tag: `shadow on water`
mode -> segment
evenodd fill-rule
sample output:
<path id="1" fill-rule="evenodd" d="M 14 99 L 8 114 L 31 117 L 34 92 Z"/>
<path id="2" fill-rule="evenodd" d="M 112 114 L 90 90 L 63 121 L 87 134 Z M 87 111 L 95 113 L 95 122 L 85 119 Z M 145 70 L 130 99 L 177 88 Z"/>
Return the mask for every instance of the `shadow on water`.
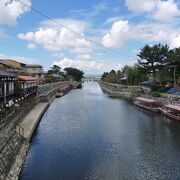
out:
<path id="1" fill-rule="evenodd" d="M 100 179 L 107 180 L 111 179 L 115 180 L 122 179 L 180 179 L 180 141 L 178 141 L 180 137 L 180 124 L 172 121 L 165 121 L 163 116 L 139 109 L 128 102 L 124 100 L 111 98 L 101 90 L 97 83 L 89 82 L 91 83 L 84 83 L 82 89 L 73 90 L 63 97 L 55 100 L 44 115 L 34 136 L 33 137 L 31 147 L 21 173 L 21 180 L 62 180 Z"/>

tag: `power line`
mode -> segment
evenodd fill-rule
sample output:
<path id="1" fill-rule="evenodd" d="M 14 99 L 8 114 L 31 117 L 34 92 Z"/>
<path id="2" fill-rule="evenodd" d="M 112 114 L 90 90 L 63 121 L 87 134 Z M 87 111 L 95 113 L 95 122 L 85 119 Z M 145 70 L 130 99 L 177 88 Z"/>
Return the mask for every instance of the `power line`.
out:
<path id="1" fill-rule="evenodd" d="M 19 2 L 20 2 L 20 3 L 29 8 L 33 11 L 46 19 L 50 20 L 51 21 L 57 25 L 64 28 L 78 36 L 84 39 L 85 39 L 90 42 L 106 50 L 110 50 L 110 51 L 118 54 L 123 56 L 130 57 L 132 57 L 126 54 L 124 54 L 118 51 L 111 48 L 109 48 L 105 47 L 98 43 L 94 41 L 93 40 L 86 37 L 76 32 L 70 28 L 56 21 L 50 17 L 48 16 L 36 9 L 23 2 L 20 0 L 14 0 Z"/>

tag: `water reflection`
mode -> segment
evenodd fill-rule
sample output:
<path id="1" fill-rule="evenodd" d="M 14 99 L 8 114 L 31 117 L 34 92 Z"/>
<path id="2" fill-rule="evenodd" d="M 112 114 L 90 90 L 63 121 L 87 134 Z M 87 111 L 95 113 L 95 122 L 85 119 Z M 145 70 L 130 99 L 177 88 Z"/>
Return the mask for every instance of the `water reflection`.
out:
<path id="1" fill-rule="evenodd" d="M 48 110 L 44 115 L 35 135 L 25 164 L 21 176 L 21 180 L 62 180 L 101 179 L 105 180 L 128 179 L 180 179 L 180 141 L 178 141 L 180 137 L 180 124 L 172 121 L 165 121 L 161 115 L 155 114 L 139 109 L 128 102 L 120 99 L 109 98 L 100 88 L 97 83 L 84 83 L 82 89 L 75 90 L 63 97 L 54 101 Z"/>

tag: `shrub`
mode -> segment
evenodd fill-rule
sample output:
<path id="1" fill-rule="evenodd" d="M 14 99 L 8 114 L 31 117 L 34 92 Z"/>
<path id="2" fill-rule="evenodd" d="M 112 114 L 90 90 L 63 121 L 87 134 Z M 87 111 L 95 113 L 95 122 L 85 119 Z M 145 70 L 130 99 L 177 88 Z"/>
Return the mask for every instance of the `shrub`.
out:
<path id="1" fill-rule="evenodd" d="M 150 95 L 153 97 L 160 97 L 161 96 L 159 92 L 153 91 L 155 92 L 150 92 Z"/>

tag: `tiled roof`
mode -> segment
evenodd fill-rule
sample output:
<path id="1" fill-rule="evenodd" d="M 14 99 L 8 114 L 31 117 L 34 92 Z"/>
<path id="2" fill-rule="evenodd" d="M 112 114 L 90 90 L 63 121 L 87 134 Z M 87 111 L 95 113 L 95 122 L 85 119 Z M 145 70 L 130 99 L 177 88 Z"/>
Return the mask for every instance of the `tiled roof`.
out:
<path id="1" fill-rule="evenodd" d="M 13 66 L 0 59 L 0 64 L 2 64 L 10 67 L 13 68 Z"/>
<path id="2" fill-rule="evenodd" d="M 34 64 L 26 64 L 26 67 L 37 68 L 42 68 L 43 66 L 42 65 Z"/>
<path id="3" fill-rule="evenodd" d="M 18 79 L 21 81 L 32 81 L 30 82 L 34 81 L 34 82 L 38 80 L 38 78 L 30 76 L 18 76 Z"/>
<path id="4" fill-rule="evenodd" d="M 0 77 L 16 77 L 16 75 L 11 73 L 9 73 L 5 71 L 0 70 Z"/>

